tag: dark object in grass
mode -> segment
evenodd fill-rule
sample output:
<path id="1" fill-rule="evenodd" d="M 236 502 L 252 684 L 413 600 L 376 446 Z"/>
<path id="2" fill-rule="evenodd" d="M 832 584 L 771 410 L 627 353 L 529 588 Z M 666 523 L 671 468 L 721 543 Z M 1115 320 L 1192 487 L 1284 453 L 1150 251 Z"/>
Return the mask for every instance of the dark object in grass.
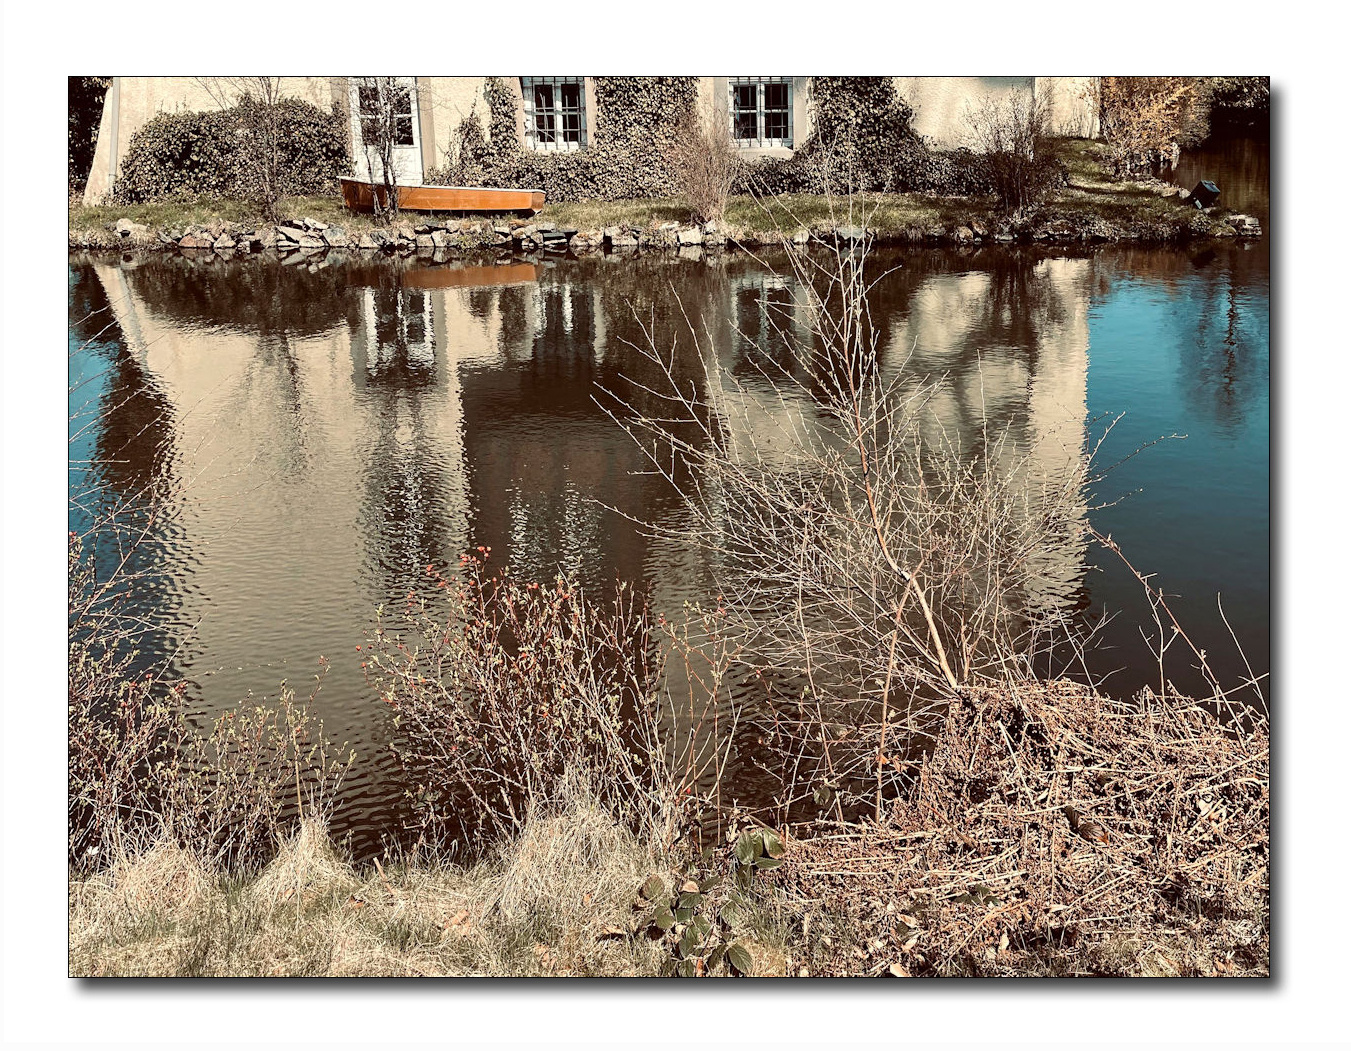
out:
<path id="1" fill-rule="evenodd" d="M 1106 844 L 1110 842 L 1109 834 L 1103 825 L 1093 819 L 1083 816 L 1071 806 L 1063 807 L 1063 812 L 1068 820 L 1071 830 L 1087 840 Z"/>

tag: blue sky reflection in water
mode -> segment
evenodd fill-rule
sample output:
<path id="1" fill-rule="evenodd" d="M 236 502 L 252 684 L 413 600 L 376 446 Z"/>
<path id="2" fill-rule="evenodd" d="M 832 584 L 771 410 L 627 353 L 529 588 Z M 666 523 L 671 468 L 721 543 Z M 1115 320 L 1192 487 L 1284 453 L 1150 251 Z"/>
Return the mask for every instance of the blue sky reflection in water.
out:
<path id="1" fill-rule="evenodd" d="M 797 303 L 785 269 L 733 254 L 715 263 L 671 259 L 429 267 L 339 259 L 288 266 L 253 260 L 71 258 L 72 377 L 97 373 L 103 418 L 88 439 L 110 500 L 155 488 L 170 498 L 145 547 L 145 567 L 162 571 L 136 594 L 161 630 L 148 644 L 173 657 L 200 715 L 310 679 L 322 654 L 333 662 L 319 701 L 328 732 L 360 754 L 337 827 L 370 837 L 396 823 L 401 789 L 383 743 L 389 728 L 361 673 L 359 645 L 376 609 L 427 587 L 426 565 L 447 565 L 479 543 L 522 576 L 549 579 L 560 569 L 606 587 L 617 575 L 644 586 L 667 614 L 714 593 L 708 567 L 681 545 L 649 539 L 623 515 L 679 524 L 679 500 L 660 480 L 638 474 L 642 457 L 592 401 L 597 384 L 621 390 L 643 367 L 629 344 L 642 337 L 633 313 L 671 325 L 681 309 L 743 376 L 747 341 L 772 348 L 771 312 Z M 1229 244 L 1202 250 L 1104 248 L 1088 255 L 1029 248 L 881 253 L 872 309 L 882 341 L 882 367 L 940 382 L 934 421 L 969 446 L 989 425 L 1054 475 L 1093 437 L 1088 420 L 1125 412 L 1102 453 L 1108 463 L 1167 433 L 1189 437 L 1152 446 L 1107 475 L 1093 499 L 1129 496 L 1091 517 L 1178 598 L 1174 608 L 1231 682 L 1243 671 L 1214 608 L 1217 590 L 1257 673 L 1266 671 L 1269 605 L 1267 262 L 1264 247 Z M 1096 572 L 1074 558 L 1050 560 L 1051 599 L 1090 616 L 1121 609 L 1093 665 L 1122 694 L 1157 678 L 1137 631 L 1141 591 L 1118 564 L 1093 554 Z M 81 317 L 102 304 L 118 324 L 101 340 Z M 1181 659 L 1169 674 L 1183 689 L 1197 686 Z M 811 416 L 807 401 L 787 410 Z"/>
<path id="2" fill-rule="evenodd" d="M 1115 537 L 1139 570 L 1155 573 L 1184 627 L 1207 652 L 1227 687 L 1235 682 L 1243 667 L 1217 607 L 1217 596 L 1255 674 L 1268 671 L 1270 659 L 1270 369 L 1268 264 L 1265 244 L 1176 253 L 1177 271 L 1161 279 L 1155 267 L 1139 264 L 1126 253 L 1100 267 L 1101 290 L 1091 311 L 1092 338 L 1088 384 L 1090 415 L 1126 413 L 1113 431 L 1102 458 L 1107 464 L 1165 435 L 1185 435 L 1157 442 L 1113 469 L 1097 488 L 1098 499 L 1118 501 L 1092 515 L 1096 528 Z M 1119 624 L 1104 635 L 1120 659 L 1101 653 L 1099 667 L 1122 666 L 1114 681 L 1130 689 L 1140 682 L 1139 667 L 1152 660 L 1135 627 L 1148 610 L 1138 587 L 1115 558 L 1099 550 L 1091 558 L 1104 572 L 1088 578 L 1095 604 L 1123 612 Z M 1201 690 L 1199 677 L 1169 663 L 1169 675 L 1183 689 Z"/>

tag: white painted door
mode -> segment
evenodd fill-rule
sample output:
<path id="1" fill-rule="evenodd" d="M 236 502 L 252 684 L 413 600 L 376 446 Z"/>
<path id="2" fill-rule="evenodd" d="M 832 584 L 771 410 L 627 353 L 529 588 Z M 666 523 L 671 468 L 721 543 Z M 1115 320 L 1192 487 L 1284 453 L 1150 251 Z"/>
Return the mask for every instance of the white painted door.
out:
<path id="1" fill-rule="evenodd" d="M 423 177 L 416 80 L 412 77 L 382 78 L 352 77 L 350 81 L 350 102 L 356 155 L 354 159 L 357 177 L 383 182 L 383 170 L 377 146 L 367 143 L 367 133 L 379 110 L 377 101 L 382 85 L 377 81 L 385 81 L 384 90 L 393 90 L 393 111 L 395 142 L 393 150 L 393 165 L 398 185 L 420 184 Z"/>

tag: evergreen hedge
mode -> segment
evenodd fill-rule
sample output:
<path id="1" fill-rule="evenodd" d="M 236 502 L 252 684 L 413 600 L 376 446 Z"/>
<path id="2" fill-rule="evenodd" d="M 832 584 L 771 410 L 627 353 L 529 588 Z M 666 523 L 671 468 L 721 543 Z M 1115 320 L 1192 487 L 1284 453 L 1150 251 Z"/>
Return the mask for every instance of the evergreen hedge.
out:
<path id="1" fill-rule="evenodd" d="M 248 107 L 260 104 L 247 97 L 235 106 L 223 111 L 161 113 L 144 125 L 132 138 L 114 190 L 114 199 L 123 204 L 200 197 L 249 198 L 255 196 L 244 123 Z M 278 103 L 284 144 L 282 195 L 310 195 L 337 192 L 337 176 L 351 170 L 347 114 L 336 105 L 330 113 L 300 99 L 285 99 Z"/>

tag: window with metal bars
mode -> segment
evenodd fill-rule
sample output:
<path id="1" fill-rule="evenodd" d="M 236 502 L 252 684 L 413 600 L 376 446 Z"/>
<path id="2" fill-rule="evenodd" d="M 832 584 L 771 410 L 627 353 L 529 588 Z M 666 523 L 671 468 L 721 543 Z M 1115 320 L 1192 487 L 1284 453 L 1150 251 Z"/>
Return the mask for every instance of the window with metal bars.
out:
<path id="1" fill-rule="evenodd" d="M 522 89 L 525 106 L 526 139 L 529 145 L 542 150 L 575 150 L 587 144 L 587 130 L 584 83 L 581 77 L 521 77 Z"/>
<path id="2" fill-rule="evenodd" d="M 389 115 L 392 119 L 394 132 L 394 146 L 411 146 L 415 145 L 413 129 L 413 102 L 411 85 L 400 81 L 385 81 L 384 90 L 388 93 Z M 359 115 L 363 141 L 370 144 L 378 140 L 380 123 L 385 117 L 381 104 L 381 86 L 376 78 L 363 78 L 357 85 Z"/>
<path id="3" fill-rule="evenodd" d="M 729 79 L 731 129 L 734 140 L 741 146 L 759 146 L 792 147 L 792 116 L 791 79 L 784 77 L 744 77 Z"/>

